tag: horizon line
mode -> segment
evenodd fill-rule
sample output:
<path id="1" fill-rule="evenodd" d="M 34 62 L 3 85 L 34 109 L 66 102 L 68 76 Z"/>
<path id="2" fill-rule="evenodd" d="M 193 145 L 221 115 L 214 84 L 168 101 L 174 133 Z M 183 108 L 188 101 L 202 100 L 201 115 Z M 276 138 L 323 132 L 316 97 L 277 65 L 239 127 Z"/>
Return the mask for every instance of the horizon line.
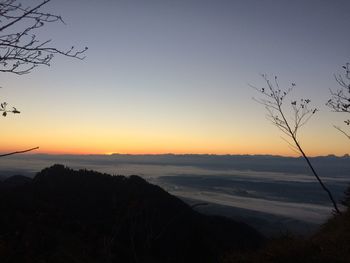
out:
<path id="1" fill-rule="evenodd" d="M 120 155 L 133 156 L 167 156 L 165 155 L 172 156 L 219 156 L 217 157 L 224 156 L 231 156 L 262 157 L 267 156 L 271 157 L 294 158 L 302 158 L 302 155 L 296 156 L 289 155 L 269 154 L 243 154 L 225 153 L 221 154 L 211 153 L 170 153 L 172 152 L 164 153 L 117 153 L 119 152 L 111 153 L 56 153 L 42 152 L 38 153 L 32 152 L 21 154 L 19 155 L 40 155 L 63 156 L 116 156 Z M 350 157 L 348 153 L 341 155 L 332 154 L 322 155 L 313 155 L 307 156 L 311 158 L 324 157 L 335 157 L 339 158 Z"/>

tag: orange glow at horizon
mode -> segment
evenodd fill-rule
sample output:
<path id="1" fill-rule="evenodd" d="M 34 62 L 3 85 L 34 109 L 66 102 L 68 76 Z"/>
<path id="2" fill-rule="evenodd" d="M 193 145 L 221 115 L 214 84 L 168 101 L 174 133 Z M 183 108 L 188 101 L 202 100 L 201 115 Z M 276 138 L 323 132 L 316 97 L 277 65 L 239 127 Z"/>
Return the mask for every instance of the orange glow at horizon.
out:
<path id="1" fill-rule="evenodd" d="M 73 114 L 62 120 L 43 115 L 38 116 L 29 114 L 3 119 L 4 124 L 0 138 L 0 152 L 7 152 L 18 151 L 38 146 L 41 148 L 31 153 L 64 154 L 105 154 L 110 153 L 133 154 L 211 154 L 266 155 L 301 156 L 289 148 L 288 144 L 281 139 L 281 135 L 276 127 L 268 124 L 264 118 L 257 119 L 253 122 L 246 122 L 243 115 L 241 120 L 239 114 L 235 122 L 224 119 L 220 122 L 207 116 L 205 121 L 192 119 L 184 121 L 183 119 L 152 119 L 146 122 L 137 122 L 131 119 L 122 120 L 115 124 L 101 118 L 85 119 Z M 327 128 L 318 123 L 312 123 L 301 133 L 301 141 L 304 151 L 310 156 L 316 156 L 334 154 L 340 156 L 349 153 L 349 141 L 331 127 Z M 313 130 L 321 130 L 317 125 L 322 127 L 322 132 L 314 133 Z"/>
<path id="2" fill-rule="evenodd" d="M 40 142 L 36 144 L 27 142 L 31 140 L 19 141 L 15 144 L 10 141 L 7 143 L 1 141 L 0 152 L 7 152 L 18 151 L 38 146 L 40 149 L 30 152 L 36 154 L 40 153 L 45 154 L 74 154 L 79 155 L 102 154 L 102 155 L 115 153 L 124 154 L 191 154 L 240 155 L 271 155 L 290 156 L 295 157 L 301 155 L 291 151 L 286 143 L 277 139 L 263 143 L 260 141 L 245 143 L 219 143 L 215 140 L 209 141 L 205 144 L 197 141 L 193 142 L 186 140 L 181 141 L 181 139 L 167 143 L 163 140 L 153 144 L 152 141 L 147 142 L 140 140 L 132 142 L 134 140 L 123 140 L 113 143 L 101 141 L 71 140 L 55 140 L 51 141 L 37 140 L 32 140 Z M 347 153 L 346 151 L 328 152 L 324 149 L 322 149 L 303 147 L 309 156 L 318 156 L 332 154 L 341 156 Z"/>

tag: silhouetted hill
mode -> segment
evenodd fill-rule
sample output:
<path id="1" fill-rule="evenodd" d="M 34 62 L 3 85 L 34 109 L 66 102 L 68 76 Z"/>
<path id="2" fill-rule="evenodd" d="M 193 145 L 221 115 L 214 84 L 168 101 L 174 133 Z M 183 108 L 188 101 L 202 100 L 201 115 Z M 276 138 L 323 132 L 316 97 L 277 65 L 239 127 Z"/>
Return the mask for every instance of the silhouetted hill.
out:
<path id="1" fill-rule="evenodd" d="M 3 185 L 7 187 L 15 187 L 26 184 L 27 183 L 31 182 L 32 179 L 28 177 L 20 175 L 16 175 L 8 177 L 3 181 Z"/>
<path id="2" fill-rule="evenodd" d="M 74 171 L 61 165 L 55 165 L 38 173 L 32 181 L 19 177 L 7 179 L 18 184 L 13 187 L 2 187 L 0 193 L 0 208 L 2 212 L 0 219 L 0 262 L 124 262 L 217 262 L 224 251 L 238 251 L 256 249 L 263 241 L 263 237 L 255 230 L 243 223 L 238 223 L 222 217 L 206 216 L 199 214 L 181 200 L 169 194 L 159 187 L 148 183 L 138 176 L 113 176 L 85 170 Z"/>

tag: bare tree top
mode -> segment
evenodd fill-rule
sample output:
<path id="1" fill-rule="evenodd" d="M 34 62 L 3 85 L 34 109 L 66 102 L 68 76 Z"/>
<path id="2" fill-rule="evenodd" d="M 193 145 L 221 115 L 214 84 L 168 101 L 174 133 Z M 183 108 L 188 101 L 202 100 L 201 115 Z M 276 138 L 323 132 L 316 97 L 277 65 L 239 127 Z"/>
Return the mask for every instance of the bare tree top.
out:
<path id="1" fill-rule="evenodd" d="M 36 33 L 37 29 L 44 27 L 47 23 L 64 22 L 61 16 L 41 11 L 42 7 L 52 0 L 44 0 L 34 6 L 24 6 L 16 0 L 0 0 L 0 72 L 8 72 L 20 75 L 31 72 L 31 70 L 40 65 L 45 65 L 49 66 L 51 61 L 56 54 L 79 59 L 84 59 L 83 53 L 88 49 L 86 48 L 77 50 L 73 46 L 65 50 L 61 50 L 51 46 L 51 39 L 43 40 L 39 39 Z"/>
<path id="2" fill-rule="evenodd" d="M 334 112 L 350 113 L 350 63 L 347 63 L 342 67 L 345 73 L 341 74 L 335 74 L 334 76 L 336 81 L 339 85 L 338 89 L 334 91 L 334 90 L 330 89 L 331 98 L 327 101 L 326 105 Z M 348 129 L 347 130 L 339 126 L 334 125 L 334 127 L 342 133 L 350 140 L 350 133 Z M 350 123 L 350 119 L 345 119 L 344 122 L 349 128 Z"/>
<path id="3" fill-rule="evenodd" d="M 311 108 L 310 105 L 311 100 L 307 98 L 304 99 L 287 101 L 286 98 L 296 85 L 295 83 L 291 83 L 289 87 L 285 89 L 281 88 L 278 81 L 277 76 L 274 77 L 272 82 L 265 73 L 262 76 L 266 83 L 265 87 L 260 88 L 250 85 L 262 95 L 260 98 L 254 98 L 254 100 L 263 105 L 264 105 L 267 111 L 267 116 L 270 121 L 286 135 L 291 138 L 297 140 L 298 136 L 298 132 L 310 119 L 316 112 L 318 110 L 315 108 Z M 286 114 L 283 108 L 285 104 L 290 105 L 292 113 L 290 119 Z M 295 151 L 295 146 L 291 148 Z"/>
<path id="4" fill-rule="evenodd" d="M 328 100 L 327 104 L 333 111 L 338 112 L 343 112 L 350 113 L 350 64 L 346 63 L 343 67 L 344 73 L 343 75 L 339 74 L 338 75 L 334 74 L 335 79 L 339 85 L 339 87 L 336 91 L 330 90 L 331 94 L 331 98 Z"/>
<path id="5" fill-rule="evenodd" d="M 261 88 L 250 85 L 261 94 L 260 98 L 254 100 L 263 105 L 264 105 L 268 113 L 268 117 L 273 124 L 286 135 L 291 140 L 283 139 L 288 143 L 290 148 L 296 152 L 301 154 L 307 163 L 316 179 L 327 194 L 334 207 L 335 213 L 340 213 L 340 211 L 331 192 L 323 182 L 317 173 L 303 149 L 298 138 L 298 132 L 310 119 L 316 112 L 317 108 L 310 108 L 310 99 L 293 100 L 289 102 L 285 100 L 288 95 L 296 85 L 293 82 L 288 88 L 283 90 L 278 83 L 277 76 L 275 76 L 272 82 L 265 73 L 262 75 L 267 85 Z M 289 119 L 286 114 L 286 109 L 282 107 L 286 104 L 290 103 L 292 115 Z"/>

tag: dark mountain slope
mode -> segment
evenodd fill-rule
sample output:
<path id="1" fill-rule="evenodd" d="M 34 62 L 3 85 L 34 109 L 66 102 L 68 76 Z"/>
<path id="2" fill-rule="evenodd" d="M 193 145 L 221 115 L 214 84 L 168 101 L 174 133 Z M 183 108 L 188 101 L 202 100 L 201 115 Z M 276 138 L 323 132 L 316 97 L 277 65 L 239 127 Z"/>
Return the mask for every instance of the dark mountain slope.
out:
<path id="1" fill-rule="evenodd" d="M 14 187 L 26 184 L 27 183 L 31 182 L 32 179 L 28 177 L 20 175 L 15 175 L 7 178 L 3 181 L 3 186 L 8 187 Z"/>
<path id="2" fill-rule="evenodd" d="M 2 212 L 0 219 L 0 262 L 135 262 L 218 262 L 219 256 L 225 251 L 256 249 L 263 241 L 262 236 L 249 226 L 225 218 L 204 216 L 194 211 L 182 201 L 166 192 L 159 187 L 150 184 L 138 176 L 112 176 L 91 171 L 82 170 L 76 171 L 66 168 L 61 165 L 56 165 L 39 172 L 31 182 L 11 187 L 0 188 L 0 208 Z"/>

